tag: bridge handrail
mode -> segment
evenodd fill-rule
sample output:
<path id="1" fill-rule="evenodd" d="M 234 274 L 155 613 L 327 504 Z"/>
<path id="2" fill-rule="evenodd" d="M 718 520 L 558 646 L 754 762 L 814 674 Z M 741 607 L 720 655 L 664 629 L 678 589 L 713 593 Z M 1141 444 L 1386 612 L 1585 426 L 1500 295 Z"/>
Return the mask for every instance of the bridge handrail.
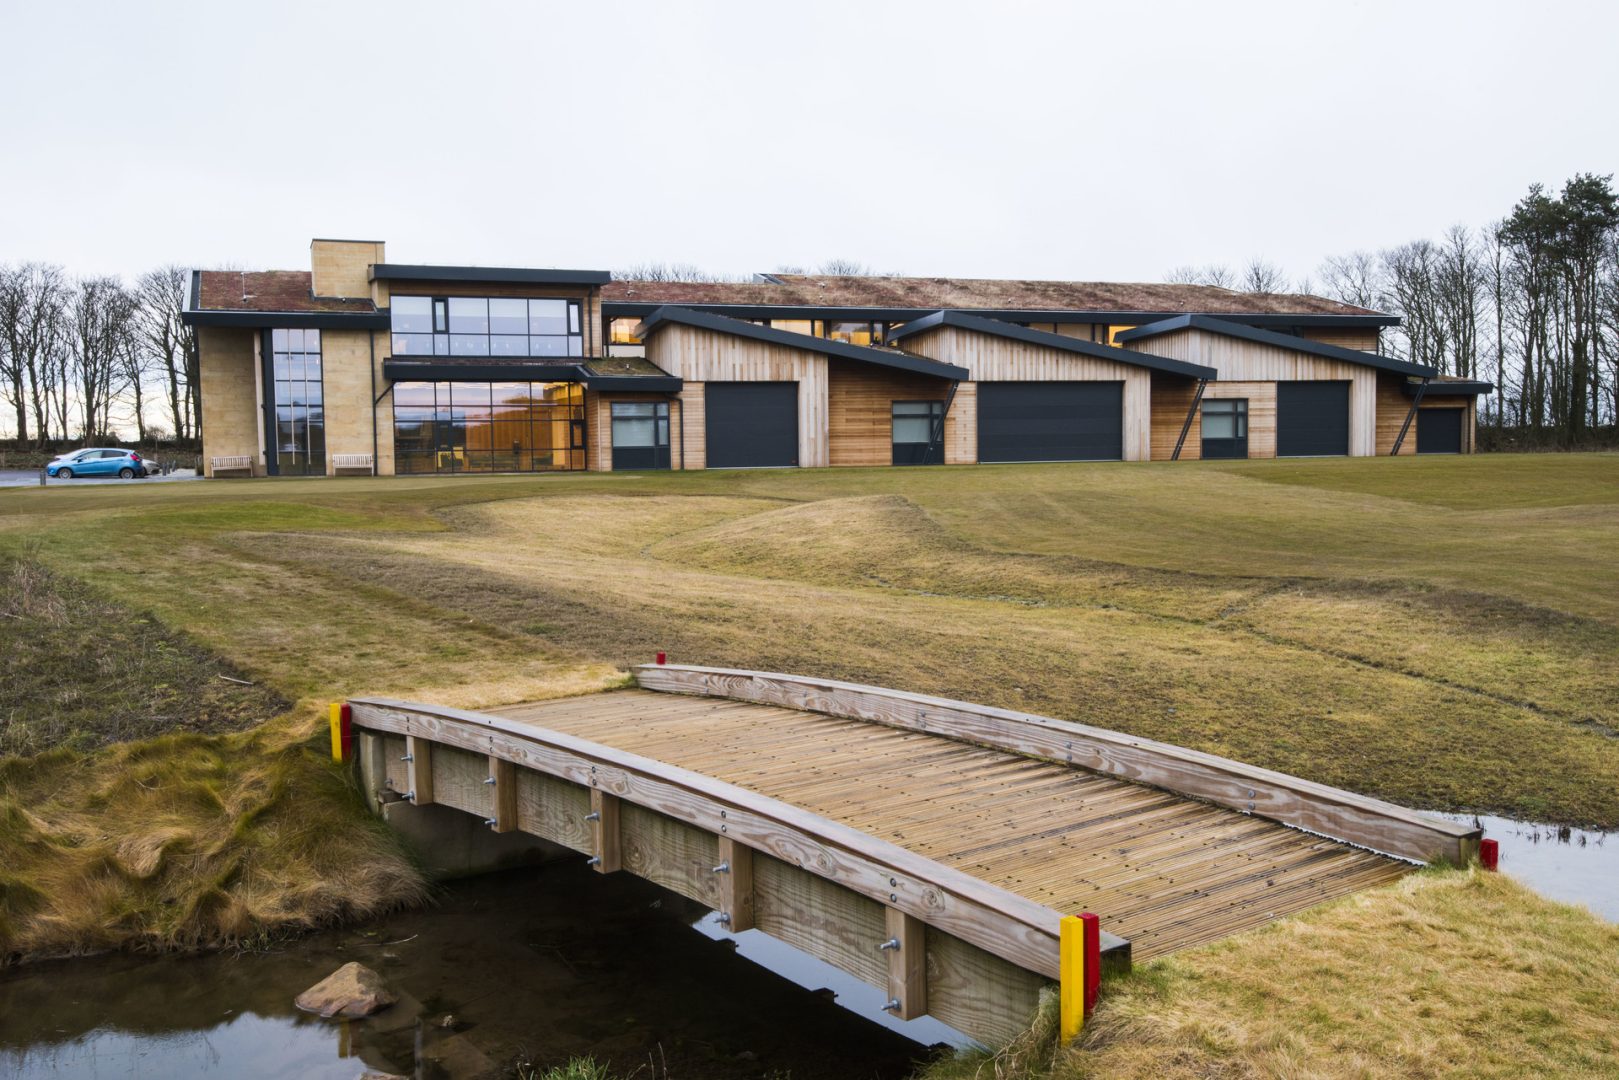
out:
<path id="1" fill-rule="evenodd" d="M 793 805 L 708 776 L 585 739 L 497 715 L 386 698 L 350 698 L 353 726 L 424 739 L 496 757 L 607 793 L 744 844 L 900 910 L 1018 966 L 1052 978 L 1058 977 L 1060 921 L 1065 914 L 901 847 Z M 1101 951 L 1128 957 L 1128 941 L 1103 931 Z"/>
<path id="2" fill-rule="evenodd" d="M 1009 752 L 1077 765 L 1084 769 L 1189 796 L 1407 860 L 1465 862 L 1476 854 L 1482 829 L 1429 816 L 1395 804 L 1219 756 L 1083 724 L 988 706 L 878 687 L 796 675 L 672 664 L 647 664 L 635 668 L 636 679 L 644 689 L 728 698 L 818 712 L 934 734 Z"/>

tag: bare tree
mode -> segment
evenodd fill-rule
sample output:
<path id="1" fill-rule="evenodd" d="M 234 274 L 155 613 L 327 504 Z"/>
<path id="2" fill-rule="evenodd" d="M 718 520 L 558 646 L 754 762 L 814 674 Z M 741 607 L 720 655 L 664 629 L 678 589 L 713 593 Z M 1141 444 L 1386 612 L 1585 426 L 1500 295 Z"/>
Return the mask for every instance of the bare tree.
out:
<path id="1" fill-rule="evenodd" d="M 1287 276 L 1278 266 L 1258 257 L 1251 259 L 1242 272 L 1239 289 L 1244 292 L 1256 294 L 1271 294 L 1285 292 L 1288 288 Z"/>
<path id="2" fill-rule="evenodd" d="M 72 389 L 77 398 L 83 435 L 88 441 L 110 430 L 110 413 L 113 401 L 125 388 L 123 355 L 128 345 L 134 306 L 133 299 L 116 277 L 92 277 L 79 280 L 67 303 L 67 341 L 66 356 Z"/>
<path id="3" fill-rule="evenodd" d="M 1234 287 L 1235 277 L 1230 268 L 1222 264 L 1208 264 L 1203 266 L 1183 265 L 1172 270 L 1164 276 L 1167 283 L 1201 285 L 1229 289 Z"/>
<path id="4" fill-rule="evenodd" d="M 816 273 L 823 276 L 853 276 L 858 277 L 877 276 L 870 266 L 855 260 L 839 258 L 832 258 L 823 261 L 817 268 Z"/>
<path id="5" fill-rule="evenodd" d="M 1343 303 L 1371 310 L 1378 309 L 1383 303 L 1387 289 L 1383 266 L 1377 255 L 1364 251 L 1357 251 L 1347 255 L 1329 257 L 1322 264 L 1319 271 L 1323 284 L 1324 295 Z"/>
<path id="6" fill-rule="evenodd" d="M 15 408 L 18 441 L 28 440 L 28 421 L 31 410 L 35 437 L 41 444 L 49 436 L 52 394 L 57 384 L 55 361 L 63 328 L 67 283 L 62 267 L 43 263 L 25 263 L 0 274 L 0 334 L 5 340 L 5 369 L 6 396 Z"/>
<path id="7" fill-rule="evenodd" d="M 188 272 L 180 266 L 169 265 L 145 273 L 137 280 L 134 291 L 136 303 L 134 323 L 139 345 L 163 377 L 170 419 L 176 438 L 186 439 L 199 429 L 197 410 L 200 403 L 195 393 L 197 374 L 193 369 L 196 355 L 194 330 L 180 318 L 186 302 Z"/>
<path id="8" fill-rule="evenodd" d="M 734 276 L 705 270 L 693 264 L 685 263 L 649 262 L 632 265 L 627 268 L 613 272 L 614 279 L 654 282 L 718 283 L 741 281 L 745 279 Z"/>

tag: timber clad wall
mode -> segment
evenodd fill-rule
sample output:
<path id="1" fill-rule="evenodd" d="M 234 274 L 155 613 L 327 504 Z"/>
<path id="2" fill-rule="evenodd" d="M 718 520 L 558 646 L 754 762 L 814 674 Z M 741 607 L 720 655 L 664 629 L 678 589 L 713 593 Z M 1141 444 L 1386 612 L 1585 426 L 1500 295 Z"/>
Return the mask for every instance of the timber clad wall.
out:
<path id="1" fill-rule="evenodd" d="M 1275 455 L 1275 382 L 1312 379 L 1350 382 L 1349 456 L 1371 456 L 1376 452 L 1377 396 L 1377 370 L 1363 365 L 1311 356 L 1276 346 L 1234 338 L 1190 328 L 1139 342 L 1139 351 L 1211 367 L 1219 371 L 1219 381 L 1210 381 L 1204 397 L 1248 397 L 1250 401 L 1249 457 L 1269 457 Z M 1255 395 L 1262 395 L 1268 407 L 1268 453 L 1259 452 L 1256 410 L 1261 403 Z"/>
<path id="2" fill-rule="evenodd" d="M 945 401 L 951 384 L 948 380 L 898 371 L 873 368 L 853 362 L 831 358 L 828 371 L 829 462 L 833 466 L 874 466 L 892 464 L 892 404 L 896 401 Z M 958 436 L 947 417 L 945 437 L 947 459 Z"/>
<path id="3" fill-rule="evenodd" d="M 813 352 L 681 325 L 666 325 L 657 330 L 647 342 L 647 359 L 670 374 L 698 383 L 738 381 L 795 382 L 798 386 L 798 457 L 801 468 L 828 465 L 828 404 L 827 357 Z M 688 469 L 694 467 L 688 453 Z"/>
<path id="4" fill-rule="evenodd" d="M 1300 336 L 1319 343 L 1350 349 L 1376 353 L 1380 342 L 1380 332 L 1377 328 L 1352 330 L 1311 328 L 1301 328 Z"/>
<path id="5" fill-rule="evenodd" d="M 203 456 L 205 473 L 212 476 L 212 457 L 247 456 L 253 461 L 255 476 L 264 473 L 260 440 L 255 358 L 257 347 L 256 330 L 203 326 L 197 332 L 201 399 L 203 412 Z"/>
<path id="6" fill-rule="evenodd" d="M 1196 393 L 1197 380 L 1154 371 L 1151 376 L 1151 461 L 1170 461 Z M 1201 456 L 1201 415 L 1195 415 L 1178 460 L 1199 460 Z"/>
<path id="7" fill-rule="evenodd" d="M 1248 399 L 1248 457 L 1252 459 L 1267 459 L 1276 457 L 1277 433 L 1277 394 L 1275 382 L 1227 382 L 1211 381 L 1206 388 L 1203 401 L 1234 398 Z M 1201 414 L 1198 423 L 1194 425 L 1194 431 L 1201 440 Z"/>
<path id="8" fill-rule="evenodd" d="M 1151 452 L 1151 373 L 1145 368 L 1075 354 L 1057 349 L 950 326 L 944 326 L 905 340 L 906 351 L 970 370 L 975 384 L 1004 381 L 1092 381 L 1123 382 L 1123 458 L 1130 461 L 1149 460 Z"/>
<path id="9" fill-rule="evenodd" d="M 1405 395 L 1402 390 L 1406 377 L 1394 373 L 1379 371 L 1377 378 L 1376 455 L 1389 456 L 1396 440 L 1410 410 L 1413 399 Z M 1415 419 L 1401 447 L 1400 456 L 1414 455 L 1416 451 Z"/>
<path id="10" fill-rule="evenodd" d="M 637 393 L 585 391 L 585 408 L 587 451 L 587 469 L 591 471 L 609 471 L 613 470 L 611 405 L 616 402 L 669 402 L 670 468 L 676 470 L 682 469 L 682 408 L 690 409 L 693 396 L 698 400 L 697 414 L 701 416 L 702 387 L 687 384 L 683 393 L 675 396 L 659 393 Z M 686 468 L 692 468 L 689 444 L 691 438 L 689 413 L 686 418 L 687 430 Z"/>

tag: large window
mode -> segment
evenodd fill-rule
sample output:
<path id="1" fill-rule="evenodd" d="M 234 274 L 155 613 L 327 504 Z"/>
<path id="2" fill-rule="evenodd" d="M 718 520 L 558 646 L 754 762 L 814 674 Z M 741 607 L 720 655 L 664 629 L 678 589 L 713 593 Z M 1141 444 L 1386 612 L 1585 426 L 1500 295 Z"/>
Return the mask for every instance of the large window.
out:
<path id="1" fill-rule="evenodd" d="M 827 321 L 824 325 L 826 338 L 858 345 L 879 345 L 883 343 L 886 324 L 877 322 L 857 321 Z"/>
<path id="2" fill-rule="evenodd" d="M 1205 399 L 1201 408 L 1202 458 L 1207 459 L 1239 459 L 1248 457 L 1248 401 L 1244 399 Z"/>
<path id="3" fill-rule="evenodd" d="M 275 418 L 274 448 L 279 473 L 283 475 L 325 474 L 321 332 L 315 329 L 275 329 L 271 333 Z"/>
<path id="4" fill-rule="evenodd" d="M 396 473 L 520 472 L 581 470 L 586 467 L 583 392 L 578 383 L 484 382 L 397 382 L 393 386 Z"/>
<path id="5" fill-rule="evenodd" d="M 945 404 L 941 401 L 894 401 L 892 405 L 892 464 L 899 465 L 936 464 L 943 462 L 942 445 L 942 423 Z"/>
<path id="6" fill-rule="evenodd" d="M 554 298 L 514 298 L 393 296 L 390 303 L 394 356 L 417 356 L 578 357 L 584 355 L 580 301 Z"/>
<path id="7" fill-rule="evenodd" d="M 669 406 L 668 402 L 616 402 L 611 404 L 613 470 L 670 468 Z"/>

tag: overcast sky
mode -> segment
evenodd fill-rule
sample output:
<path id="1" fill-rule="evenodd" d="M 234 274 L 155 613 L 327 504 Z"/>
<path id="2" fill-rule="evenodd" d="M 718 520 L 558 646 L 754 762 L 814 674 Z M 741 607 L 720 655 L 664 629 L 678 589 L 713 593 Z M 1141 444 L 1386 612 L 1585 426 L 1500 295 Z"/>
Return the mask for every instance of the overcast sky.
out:
<path id="1" fill-rule="evenodd" d="M 1267 257 L 1295 275 L 1312 271 L 1326 254 L 1382 246 L 1501 216 L 1534 180 L 1557 186 L 1575 171 L 1618 171 L 1619 5 L 1608 3 L 1003 3 L 539 3 L 91 4 L 1 0 L 6 48 L 1 73 L 0 262 L 46 258 L 81 272 L 135 273 L 156 264 L 306 269 L 311 236 L 385 239 L 390 260 L 609 269 L 662 259 L 740 273 L 842 257 L 909 274 L 1156 281 L 1175 265 Z"/>

